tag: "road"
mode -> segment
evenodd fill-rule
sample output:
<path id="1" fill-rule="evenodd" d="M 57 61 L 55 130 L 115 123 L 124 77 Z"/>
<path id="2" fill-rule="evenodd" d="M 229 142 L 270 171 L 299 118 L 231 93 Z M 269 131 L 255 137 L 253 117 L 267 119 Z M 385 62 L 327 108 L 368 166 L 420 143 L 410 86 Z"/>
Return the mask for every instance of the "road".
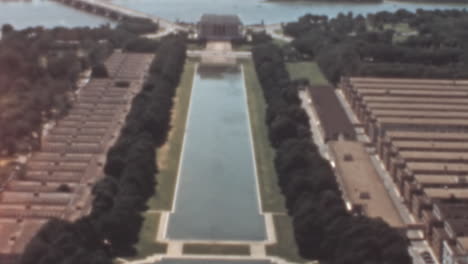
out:
<path id="1" fill-rule="evenodd" d="M 116 5 L 108 1 L 98 0 L 77 0 L 77 1 L 85 3 L 113 11 L 130 16 L 150 19 L 159 25 L 162 30 L 158 33 L 147 36 L 151 38 L 156 38 L 164 36 L 174 32 L 183 31 L 187 31 L 187 27 L 182 26 L 176 23 L 166 19 L 152 15 L 147 14 L 139 11 Z"/>
<path id="2" fill-rule="evenodd" d="M 404 203 L 403 197 L 401 196 L 399 191 L 393 180 L 375 151 L 375 148 L 368 148 L 368 151 L 374 166 L 395 206 L 398 210 L 401 217 L 406 224 L 413 224 L 417 222 Z M 411 245 L 409 249 L 409 252 L 413 259 L 413 263 L 418 264 L 425 264 L 424 260 L 421 258 L 420 253 L 424 251 L 429 251 L 432 255 L 437 264 L 437 262 L 432 250 L 426 241 L 411 241 Z M 343 93 L 339 88 L 336 92 L 337 97 L 342 105 L 349 119 L 354 123 L 358 124 L 360 122 L 352 110 Z M 364 133 L 363 129 L 355 129 L 358 136 L 358 140 L 365 143 L 369 142 L 369 138 Z M 423 237 L 422 231 L 408 231 L 409 234 L 414 237 Z"/>

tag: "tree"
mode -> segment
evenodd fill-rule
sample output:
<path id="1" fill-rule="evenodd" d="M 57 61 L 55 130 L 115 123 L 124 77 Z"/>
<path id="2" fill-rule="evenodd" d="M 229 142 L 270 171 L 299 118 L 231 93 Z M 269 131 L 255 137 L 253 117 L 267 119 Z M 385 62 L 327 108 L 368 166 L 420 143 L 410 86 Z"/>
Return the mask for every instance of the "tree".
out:
<path id="1" fill-rule="evenodd" d="M 95 78 L 108 78 L 109 76 L 109 72 L 108 74 L 107 67 L 102 63 L 96 64 L 98 65 L 93 66 L 92 71 L 92 77 Z"/>
<path id="2" fill-rule="evenodd" d="M 10 24 L 4 24 L 2 27 L 2 32 L 1 30 L 2 36 L 6 36 L 14 31 L 14 29 L 12 25 Z"/>

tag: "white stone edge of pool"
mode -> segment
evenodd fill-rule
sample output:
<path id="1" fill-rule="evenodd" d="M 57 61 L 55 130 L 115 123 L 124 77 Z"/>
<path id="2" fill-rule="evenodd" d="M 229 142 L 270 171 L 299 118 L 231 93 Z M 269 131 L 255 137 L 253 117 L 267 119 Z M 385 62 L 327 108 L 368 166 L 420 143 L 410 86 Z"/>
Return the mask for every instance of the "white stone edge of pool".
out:
<path id="1" fill-rule="evenodd" d="M 264 213 L 261 198 L 261 194 L 259 185 L 258 172 L 256 161 L 255 149 L 253 141 L 253 137 L 248 100 L 246 81 L 244 71 L 244 65 L 240 62 L 241 73 L 243 81 L 242 83 L 247 116 L 246 120 L 249 131 L 249 139 L 253 161 L 253 166 L 256 189 L 257 196 L 258 212 L 263 217 L 265 224 L 265 231 L 266 239 L 262 240 L 210 240 L 188 239 L 174 239 L 167 236 L 170 215 L 174 213 L 176 207 L 180 180 L 180 176 L 183 166 L 183 155 L 185 150 L 186 136 L 184 131 L 184 134 L 178 168 L 176 183 L 174 190 L 174 196 L 170 211 L 159 211 L 161 216 L 159 223 L 158 231 L 156 235 L 156 242 L 169 243 L 173 242 L 186 243 L 209 244 L 215 244 L 244 245 L 248 244 L 259 245 L 268 245 L 276 243 L 277 241 L 273 217 L 274 213 Z M 187 118 L 185 122 L 185 126 L 186 128 L 190 119 L 192 103 L 192 91 L 190 93 L 189 104 Z M 194 71 L 194 76 L 199 68 L 199 63 L 196 63 Z M 195 78 L 192 79 L 192 90 L 195 83 Z"/>

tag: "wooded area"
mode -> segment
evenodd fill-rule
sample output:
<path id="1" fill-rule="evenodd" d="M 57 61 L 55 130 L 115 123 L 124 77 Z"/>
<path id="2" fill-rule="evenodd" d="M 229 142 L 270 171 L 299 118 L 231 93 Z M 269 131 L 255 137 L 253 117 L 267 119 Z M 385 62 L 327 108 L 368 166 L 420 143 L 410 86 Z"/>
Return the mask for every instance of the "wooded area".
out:
<path id="1" fill-rule="evenodd" d="M 468 12 L 464 10 L 436 10 L 432 11 L 418 10 L 415 14 L 402 9 L 394 13 L 384 11 L 366 16 L 349 14 L 340 14 L 335 18 L 330 19 L 325 16 L 307 15 L 300 18 L 297 22 L 289 23 L 284 26 L 285 33 L 295 38 L 287 54 L 289 59 L 314 58 L 330 82 L 336 84 L 342 75 L 390 77 L 434 78 L 456 79 L 468 78 L 468 37 L 466 30 L 468 23 Z M 404 23 L 409 26 L 412 32 L 396 32 L 386 26 Z M 397 37 L 403 38 L 397 41 Z"/>
<path id="2" fill-rule="evenodd" d="M 269 128 L 269 139 L 276 150 L 275 167 L 279 178 L 278 182 L 286 199 L 286 205 L 289 214 L 293 219 L 293 225 L 299 252 L 304 258 L 313 260 L 318 259 L 326 263 L 359 264 L 383 263 L 406 264 L 412 263 L 407 250 L 408 240 L 396 230 L 380 219 L 373 219 L 359 215 L 352 215 L 347 211 L 332 169 L 328 161 L 322 158 L 317 148 L 311 140 L 311 135 L 308 116 L 301 107 L 296 84 L 291 81 L 285 66 L 283 53 L 280 48 L 270 43 L 254 46 L 253 57 L 260 82 L 262 86 L 267 104 L 267 113 L 266 122 Z"/>
<path id="3" fill-rule="evenodd" d="M 98 28 L 74 28 L 70 29 L 59 27 L 49 30 L 41 27 L 29 28 L 17 31 L 10 25 L 3 25 L 2 30 L 2 39 L 0 43 L 0 91 L 2 95 L 0 106 L 2 129 L 0 133 L 0 154 L 7 155 L 27 152 L 40 148 L 40 142 L 43 125 L 50 120 L 58 119 L 67 113 L 71 106 L 79 77 L 82 71 L 100 64 L 111 52 L 115 48 L 122 48 L 129 51 L 138 52 L 154 52 L 159 45 L 157 41 L 140 38 L 139 34 L 157 31 L 158 25 L 149 20 L 136 18 L 123 21 L 114 30 L 109 26 L 102 26 Z"/>
<path id="4" fill-rule="evenodd" d="M 170 36 L 162 40 L 157 52 L 157 56 L 150 66 L 149 77 L 143 85 L 141 92 L 134 97 L 130 110 L 117 140 L 108 152 L 107 161 L 104 167 L 105 177 L 93 187 L 94 198 L 91 214 L 72 223 L 57 219 L 53 219 L 43 227 L 28 245 L 20 263 L 25 264 L 73 263 L 80 264 L 85 263 L 110 264 L 114 256 L 131 256 L 136 253 L 134 246 L 138 239 L 138 234 L 143 222 L 141 214 L 146 208 L 146 201 L 154 192 L 158 170 L 156 166 L 156 148 L 161 146 L 166 139 L 169 128 L 170 113 L 172 108 L 174 94 L 183 70 L 186 54 L 185 38 L 178 36 Z"/>

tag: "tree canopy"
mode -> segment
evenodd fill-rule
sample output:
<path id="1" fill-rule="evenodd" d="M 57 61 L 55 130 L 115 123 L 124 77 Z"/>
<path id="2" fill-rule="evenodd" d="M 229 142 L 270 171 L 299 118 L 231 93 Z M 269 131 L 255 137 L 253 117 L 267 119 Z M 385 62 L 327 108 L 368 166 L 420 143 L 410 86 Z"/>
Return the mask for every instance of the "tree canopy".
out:
<path id="1" fill-rule="evenodd" d="M 405 237 L 380 219 L 369 218 L 361 215 L 354 215 L 347 211 L 333 171 L 328 161 L 323 158 L 311 139 L 311 135 L 308 118 L 301 106 L 296 85 L 290 79 L 284 63 L 284 55 L 281 49 L 271 43 L 254 46 L 253 57 L 257 73 L 267 104 L 266 122 L 268 126 L 270 141 L 277 153 L 274 162 L 278 177 L 278 182 L 286 199 L 286 206 L 293 219 L 294 232 L 300 255 L 307 259 L 318 259 L 326 263 L 360 264 L 365 263 L 410 264 L 411 260 L 407 250 L 408 242 Z"/>
<path id="2" fill-rule="evenodd" d="M 303 16 L 296 22 L 289 23 L 284 26 L 285 33 L 295 38 L 292 44 L 293 48 L 307 58 L 314 58 L 318 63 L 322 71 L 330 82 L 336 84 L 343 75 L 387 77 L 436 78 L 468 78 L 468 55 L 467 50 L 468 36 L 465 31 L 468 21 L 468 12 L 464 10 L 436 10 L 432 11 L 418 10 L 414 13 L 402 9 L 392 13 L 385 11 L 367 15 L 367 18 L 361 15 L 355 16 L 351 13 L 345 14 L 340 14 L 335 18 L 330 19 L 324 16 L 308 15 Z M 398 31 L 397 27 L 406 27 L 406 31 Z"/>
<path id="3" fill-rule="evenodd" d="M 133 99 L 130 111 L 127 115 L 119 136 L 115 143 L 108 152 L 106 163 L 104 167 L 105 177 L 92 188 L 93 198 L 91 214 L 71 223 L 63 220 L 53 219 L 46 223 L 28 245 L 22 257 L 21 264 L 28 264 L 33 263 L 76 264 L 90 263 L 103 264 L 112 263 L 112 258 L 116 256 L 131 256 L 136 253 L 134 246 L 138 241 L 138 236 L 143 222 L 142 213 L 146 208 L 146 200 L 154 194 L 158 170 L 156 164 L 156 148 L 162 145 L 166 139 L 170 127 L 169 122 L 173 101 L 173 97 L 183 70 L 186 54 L 185 38 L 178 36 L 170 36 L 162 40 L 158 50 L 158 55 L 151 64 L 148 80 L 143 85 L 141 90 Z"/>

